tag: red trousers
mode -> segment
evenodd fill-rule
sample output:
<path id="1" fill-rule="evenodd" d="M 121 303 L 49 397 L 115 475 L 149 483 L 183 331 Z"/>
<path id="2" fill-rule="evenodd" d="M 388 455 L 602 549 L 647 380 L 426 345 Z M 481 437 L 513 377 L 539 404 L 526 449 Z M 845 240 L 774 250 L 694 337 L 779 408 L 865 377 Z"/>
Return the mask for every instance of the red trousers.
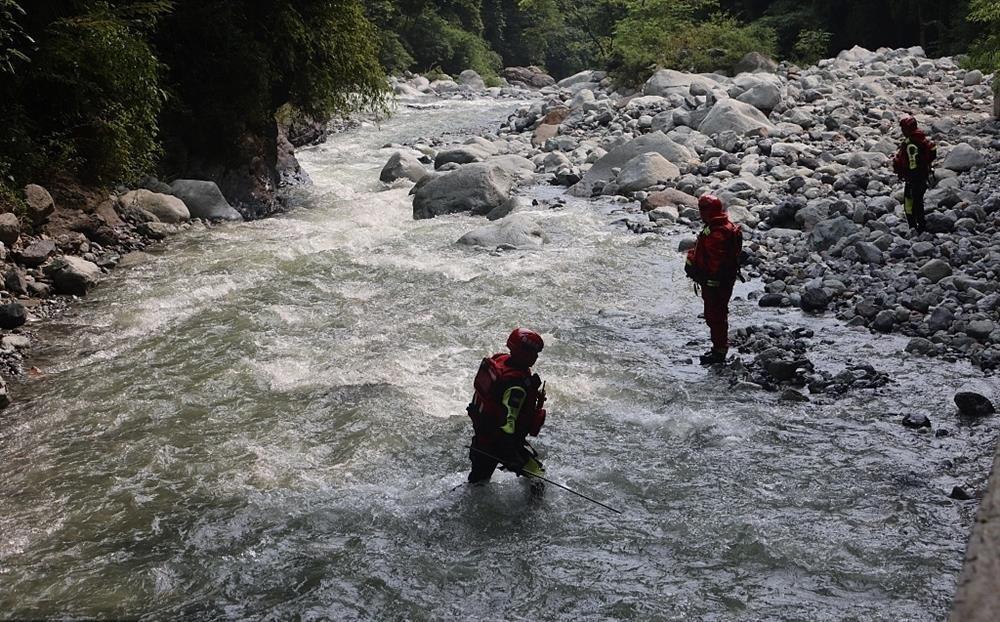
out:
<path id="1" fill-rule="evenodd" d="M 724 283 L 717 287 L 702 286 L 702 294 L 704 305 L 704 318 L 710 330 L 713 349 L 717 351 L 724 352 L 728 350 L 728 306 L 733 290 L 734 282 Z"/>

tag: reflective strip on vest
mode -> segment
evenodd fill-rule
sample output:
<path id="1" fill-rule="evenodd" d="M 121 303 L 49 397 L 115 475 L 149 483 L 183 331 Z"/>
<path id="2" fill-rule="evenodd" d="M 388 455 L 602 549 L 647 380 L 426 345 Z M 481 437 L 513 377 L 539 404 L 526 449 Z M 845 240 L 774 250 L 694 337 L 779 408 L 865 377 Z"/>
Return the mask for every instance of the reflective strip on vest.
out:
<path id="1" fill-rule="evenodd" d="M 907 148 L 907 152 L 909 163 L 909 170 L 913 171 L 918 169 L 919 163 L 919 148 L 916 144 L 912 143 L 908 143 Z"/>
<path id="2" fill-rule="evenodd" d="M 506 423 L 500 429 L 507 434 L 513 434 L 515 430 L 517 420 L 521 408 L 524 403 L 527 393 L 523 387 L 514 386 L 506 390 L 502 399 L 502 403 L 507 412 Z"/>

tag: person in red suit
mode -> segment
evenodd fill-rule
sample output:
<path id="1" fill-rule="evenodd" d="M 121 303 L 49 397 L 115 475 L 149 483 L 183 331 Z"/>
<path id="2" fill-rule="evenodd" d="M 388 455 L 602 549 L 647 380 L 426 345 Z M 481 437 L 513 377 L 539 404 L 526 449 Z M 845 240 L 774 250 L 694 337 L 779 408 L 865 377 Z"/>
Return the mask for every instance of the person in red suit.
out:
<path id="1" fill-rule="evenodd" d="M 701 286 L 701 293 L 704 303 L 704 318 L 710 330 L 712 348 L 699 358 L 702 365 L 724 363 L 728 350 L 728 307 L 735 282 L 739 276 L 740 260 L 743 242 L 742 231 L 739 226 L 731 222 L 720 199 L 714 195 L 706 194 L 699 198 L 700 216 L 705 225 L 698 237 L 695 248 L 688 252 L 685 268 L 687 276 Z"/>
<path id="2" fill-rule="evenodd" d="M 538 436 L 547 414 L 543 406 L 546 398 L 543 384 L 538 375 L 530 371 L 545 343 L 537 332 L 517 327 L 510 334 L 507 341 L 509 354 L 499 353 L 483 359 L 474 381 L 474 396 L 467 409 L 475 431 L 470 449 L 471 471 L 468 476 L 468 483 L 479 484 L 489 481 L 498 464 L 518 475 L 544 475 L 544 469 L 526 439 L 527 435 Z"/>
<path id="3" fill-rule="evenodd" d="M 893 160 L 893 170 L 905 184 L 904 189 L 904 212 L 910 229 L 915 229 L 918 234 L 923 233 L 926 227 L 924 201 L 924 196 L 927 190 L 932 169 L 932 164 L 937 154 L 936 147 L 918 127 L 917 121 L 910 115 L 901 119 L 900 124 L 903 135 L 903 140 Z"/>

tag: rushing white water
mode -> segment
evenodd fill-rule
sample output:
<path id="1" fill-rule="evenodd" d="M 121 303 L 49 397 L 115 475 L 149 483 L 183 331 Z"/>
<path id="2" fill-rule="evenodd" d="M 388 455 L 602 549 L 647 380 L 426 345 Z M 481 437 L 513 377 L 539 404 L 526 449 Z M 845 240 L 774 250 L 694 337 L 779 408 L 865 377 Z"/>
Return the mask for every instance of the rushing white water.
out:
<path id="1" fill-rule="evenodd" d="M 704 349 L 707 335 L 675 251 L 677 239 L 632 235 L 613 225 L 612 208 L 578 200 L 534 214 L 552 239 L 543 250 L 492 253 L 453 244 L 483 221 L 463 214 L 413 222 L 407 187 L 382 188 L 376 178 L 390 151 L 381 145 L 498 123 L 511 104 L 481 101 L 401 113 L 382 125 L 352 129 L 301 155 L 316 184 L 295 194 L 298 207 L 282 218 L 183 234 L 149 264 L 117 272 L 63 322 L 42 331 L 49 346 L 35 362 L 45 375 L 14 387 L 19 400 L 0 419 L 0 618 L 67 616 L 209 619 L 462 620 L 931 620 L 945 616 L 959 570 L 972 506 L 947 499 L 951 485 L 985 478 L 997 425 L 960 426 L 951 414 L 950 397 L 959 386 L 990 387 L 969 365 L 907 358 L 899 340 L 838 327 L 834 322 L 760 311 L 746 300 L 734 303 L 734 326 L 776 320 L 812 327 L 827 344 L 812 356 L 828 367 L 866 359 L 898 380 L 884 390 L 806 404 L 778 403 L 774 394 L 739 392 L 688 358 Z M 505 472 L 481 490 L 464 487 L 470 426 L 464 412 L 479 358 L 497 351 L 513 325 L 531 326 L 547 339 L 537 369 L 548 382 L 550 419 L 539 441 L 550 476 L 625 510 L 620 517 L 553 488 L 537 500 Z M 925 412 L 953 435 L 940 438 L 903 429 L 894 413 Z"/>

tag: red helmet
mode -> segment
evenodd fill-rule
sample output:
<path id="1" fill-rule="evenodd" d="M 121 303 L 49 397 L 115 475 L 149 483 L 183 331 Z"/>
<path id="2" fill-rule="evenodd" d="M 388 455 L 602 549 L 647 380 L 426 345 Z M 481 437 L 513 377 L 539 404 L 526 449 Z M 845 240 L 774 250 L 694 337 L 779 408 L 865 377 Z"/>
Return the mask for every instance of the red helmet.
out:
<path id="1" fill-rule="evenodd" d="M 914 132 L 918 129 L 918 125 L 917 121 L 914 117 L 910 116 L 906 116 L 901 119 L 899 123 L 902 130 L 904 134 L 910 134 Z"/>
<path id="2" fill-rule="evenodd" d="M 544 348 L 544 343 L 541 336 L 532 330 L 520 328 L 515 328 L 510 334 L 506 343 L 512 355 L 530 354 L 537 355 Z"/>
<path id="3" fill-rule="evenodd" d="M 705 194 L 700 197 L 698 204 L 700 210 L 706 212 L 713 214 L 720 213 L 723 211 L 723 205 L 721 201 L 717 196 L 710 194 Z"/>

